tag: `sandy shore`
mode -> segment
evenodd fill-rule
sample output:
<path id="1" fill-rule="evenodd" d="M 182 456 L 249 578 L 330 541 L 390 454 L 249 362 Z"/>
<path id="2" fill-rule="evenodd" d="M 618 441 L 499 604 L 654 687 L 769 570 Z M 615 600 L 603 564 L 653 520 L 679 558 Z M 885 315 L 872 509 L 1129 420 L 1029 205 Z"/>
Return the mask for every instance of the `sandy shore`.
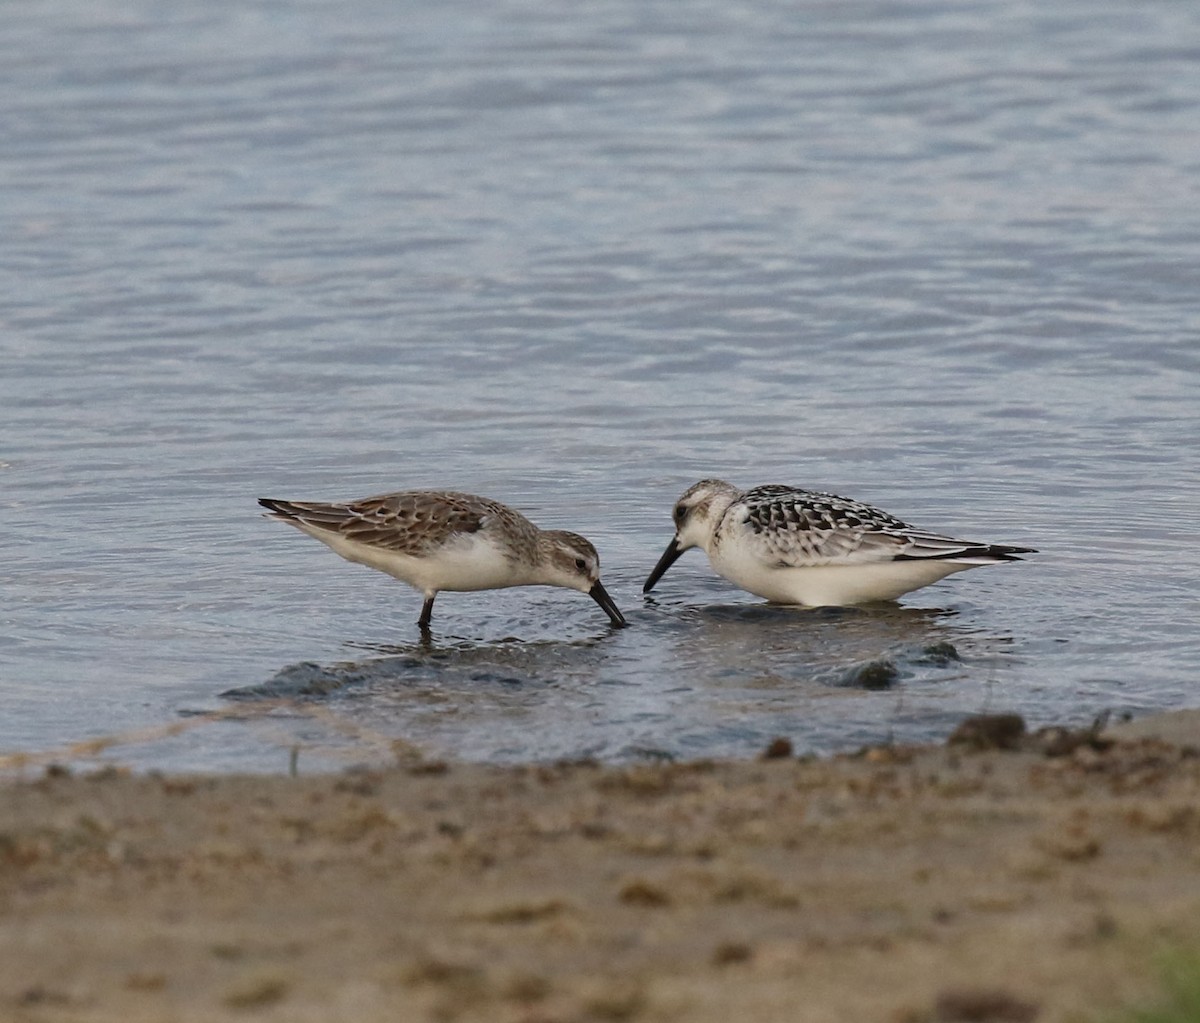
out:
<path id="1" fill-rule="evenodd" d="M 321 777 L 144 777 L 114 771 L 75 775 L 53 770 L 0 784 L 0 1019 L 40 1021 L 524 1021 L 740 1021 L 931 1023 L 955 1020 L 1078 1022 L 1155 991 L 1154 951 L 1200 941 L 1200 715 L 1182 713 L 1096 735 L 1024 737 L 996 726 L 954 746 L 873 750 L 852 758 L 604 767 L 585 765 L 504 769 L 452 764 L 423 764 Z"/>

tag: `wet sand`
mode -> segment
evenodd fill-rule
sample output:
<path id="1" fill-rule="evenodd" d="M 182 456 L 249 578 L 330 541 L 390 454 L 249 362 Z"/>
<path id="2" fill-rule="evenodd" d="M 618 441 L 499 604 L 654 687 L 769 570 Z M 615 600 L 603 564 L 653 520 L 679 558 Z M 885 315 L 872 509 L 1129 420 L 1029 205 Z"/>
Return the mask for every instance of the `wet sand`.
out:
<path id="1" fill-rule="evenodd" d="M 825 760 L 796 760 L 782 747 L 763 761 L 605 767 L 585 764 L 504 768 L 428 762 L 314 777 L 162 777 L 49 770 L 0 784 L 0 1019 L 22 1021 L 524 1021 L 739 1021 L 931 1023 L 955 1020 L 1079 1022 L 1155 992 L 1155 952 L 1200 941 L 1200 715 L 1184 712 L 1096 734 L 1025 736 L 1000 722 L 964 734 L 956 745 L 881 749 Z"/>

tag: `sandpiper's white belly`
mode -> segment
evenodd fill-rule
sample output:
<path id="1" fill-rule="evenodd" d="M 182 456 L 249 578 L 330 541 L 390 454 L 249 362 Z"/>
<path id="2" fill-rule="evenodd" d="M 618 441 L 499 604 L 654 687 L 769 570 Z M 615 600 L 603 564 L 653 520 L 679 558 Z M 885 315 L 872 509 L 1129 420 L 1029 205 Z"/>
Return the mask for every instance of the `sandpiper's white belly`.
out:
<path id="1" fill-rule="evenodd" d="M 949 575 L 975 566 L 971 564 L 940 559 L 892 561 L 794 567 L 775 567 L 730 544 L 710 553 L 710 562 L 717 573 L 739 587 L 775 603 L 811 606 L 840 606 L 895 599 L 904 594 L 937 581 Z"/>
<path id="2" fill-rule="evenodd" d="M 472 591 L 522 585 L 528 581 L 514 563 L 486 533 L 460 534 L 453 536 L 433 552 L 417 557 L 355 541 L 330 531 L 295 523 L 305 532 L 326 544 L 345 559 L 382 571 L 426 593 L 437 591 Z"/>

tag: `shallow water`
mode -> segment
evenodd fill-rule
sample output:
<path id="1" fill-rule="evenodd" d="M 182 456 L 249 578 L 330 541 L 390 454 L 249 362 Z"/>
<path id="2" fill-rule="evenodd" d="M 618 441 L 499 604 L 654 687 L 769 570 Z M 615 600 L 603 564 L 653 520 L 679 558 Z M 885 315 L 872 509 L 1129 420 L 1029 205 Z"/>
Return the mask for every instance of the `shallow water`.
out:
<path id="1" fill-rule="evenodd" d="M 805 751 L 942 735 L 963 712 L 1016 709 L 1036 723 L 1196 704 L 1199 681 L 1200 311 L 1200 10 L 1172 2 L 773 5 L 514 2 L 490 5 L 357 3 L 60 4 L 42 0 L 10 11 L 0 41 L 0 196 L 0 522 L 0 751 L 35 751 L 232 707 L 249 715 L 117 748 L 114 757 L 143 767 L 279 770 L 297 745 L 306 765 L 360 760 L 399 738 L 432 753 L 483 759 L 751 754 L 780 734 Z M 715 578 L 694 551 L 643 601 L 639 586 L 670 536 L 669 507 L 683 487 L 705 475 L 836 490 L 938 531 L 1040 548 L 1030 562 L 962 574 L 886 608 L 815 613 L 768 607 Z M 583 531 L 601 550 L 606 585 L 633 625 L 617 633 L 585 596 L 543 588 L 440 597 L 432 646 L 418 645 L 419 596 L 258 515 L 254 497 L 344 497 L 444 485 L 507 500 L 542 525 Z M 301 698 L 264 718 L 222 692 L 249 688 Z"/>

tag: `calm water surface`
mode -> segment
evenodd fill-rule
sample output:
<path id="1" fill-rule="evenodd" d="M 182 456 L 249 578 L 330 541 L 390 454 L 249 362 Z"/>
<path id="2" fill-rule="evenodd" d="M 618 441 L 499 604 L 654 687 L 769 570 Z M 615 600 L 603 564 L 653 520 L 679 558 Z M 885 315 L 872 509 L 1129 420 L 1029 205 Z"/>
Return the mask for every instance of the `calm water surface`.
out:
<path id="1" fill-rule="evenodd" d="M 56 750 L 75 740 L 148 729 L 230 706 L 248 715 L 114 748 L 112 757 L 141 767 L 283 770 L 292 746 L 311 767 L 372 759 L 401 739 L 431 754 L 483 759 L 751 755 L 777 734 L 816 752 L 943 735 L 967 711 L 1018 710 L 1036 724 L 1200 703 L 1200 127 L 1200 7 L 1173 1 L 769 4 L 765 3 L 345 2 L 68 3 L 32 0 L 5 12 L 0 65 L 0 752 Z M 669 508 L 682 488 L 704 475 L 833 489 L 937 530 L 1042 549 L 1031 562 L 963 574 L 884 609 L 806 612 L 770 607 L 718 580 L 694 551 L 644 601 L 639 587 L 670 535 Z M 633 625 L 617 633 L 583 595 L 543 588 L 441 597 L 433 644 L 417 645 L 419 596 L 256 514 L 255 496 L 337 498 L 430 485 L 482 492 L 597 542 L 607 586 Z M 297 702 L 263 717 L 259 696 L 282 694 Z"/>

